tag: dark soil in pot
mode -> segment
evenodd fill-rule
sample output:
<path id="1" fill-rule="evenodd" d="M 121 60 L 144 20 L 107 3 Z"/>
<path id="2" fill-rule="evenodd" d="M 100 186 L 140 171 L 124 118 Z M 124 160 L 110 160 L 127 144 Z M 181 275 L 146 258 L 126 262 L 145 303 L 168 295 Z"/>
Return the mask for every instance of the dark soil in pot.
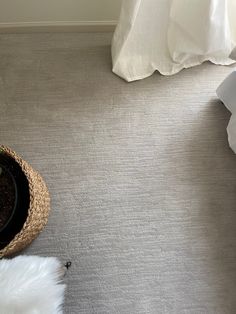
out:
<path id="1" fill-rule="evenodd" d="M 0 164 L 0 232 L 2 230 L 11 218 L 14 212 L 16 203 L 16 184 L 14 179 L 11 173 L 4 166 Z"/>
<path id="2" fill-rule="evenodd" d="M 22 228 L 27 218 L 30 201 L 29 190 L 29 186 L 28 181 L 24 173 L 18 163 L 12 158 L 8 155 L 0 151 L 0 208 L 0 249 L 6 246 L 15 236 Z"/>

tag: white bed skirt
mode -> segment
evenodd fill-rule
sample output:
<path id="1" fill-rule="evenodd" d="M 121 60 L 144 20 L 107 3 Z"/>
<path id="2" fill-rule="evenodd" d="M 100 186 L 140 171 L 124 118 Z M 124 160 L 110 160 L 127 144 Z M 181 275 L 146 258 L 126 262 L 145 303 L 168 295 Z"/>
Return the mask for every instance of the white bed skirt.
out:
<path id="1" fill-rule="evenodd" d="M 120 18 L 113 39 L 112 48 L 113 72 L 128 81 L 138 80 L 146 77 L 150 75 L 156 70 L 165 75 L 171 75 L 176 73 L 182 69 L 194 66 L 208 60 L 217 64 L 228 65 L 234 62 L 229 57 L 229 55 L 236 44 L 236 0 L 124 0 L 122 6 Z"/>

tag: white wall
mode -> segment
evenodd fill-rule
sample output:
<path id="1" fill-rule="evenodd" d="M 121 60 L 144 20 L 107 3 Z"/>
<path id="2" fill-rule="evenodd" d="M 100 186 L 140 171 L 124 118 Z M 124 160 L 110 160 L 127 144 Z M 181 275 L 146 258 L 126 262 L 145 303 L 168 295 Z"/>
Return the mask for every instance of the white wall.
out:
<path id="1" fill-rule="evenodd" d="M 0 24 L 11 23 L 9 24 L 20 23 L 33 23 L 48 22 L 50 23 L 63 21 L 64 22 L 103 22 L 108 23 L 111 21 L 116 21 L 119 15 L 121 0 L 0 0 Z"/>

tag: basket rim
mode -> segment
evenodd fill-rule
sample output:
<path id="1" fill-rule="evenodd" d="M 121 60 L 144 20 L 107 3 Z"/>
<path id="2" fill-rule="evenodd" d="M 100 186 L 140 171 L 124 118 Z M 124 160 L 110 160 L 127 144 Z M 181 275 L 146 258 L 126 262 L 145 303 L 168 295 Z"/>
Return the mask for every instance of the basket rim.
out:
<path id="1" fill-rule="evenodd" d="M 20 231 L 13 236 L 15 237 L 0 250 L 0 258 L 6 255 L 8 255 L 8 251 L 13 252 L 15 247 L 17 247 L 18 241 L 24 242 L 28 244 L 33 241 L 33 240 L 46 224 L 50 209 L 50 199 L 48 190 L 46 185 L 42 178 L 37 171 L 36 171 L 12 149 L 5 145 L 0 144 L 0 153 L 2 151 L 7 154 L 17 162 L 25 175 L 29 184 L 29 190 L 30 198 L 29 203 L 28 214 L 26 219 Z M 31 196 L 35 194 L 34 188 L 37 183 L 37 179 L 41 179 L 40 182 L 42 184 L 45 194 L 45 198 L 46 204 L 43 218 L 47 220 L 39 225 L 35 227 L 36 231 L 32 232 L 29 228 L 32 217 L 34 214 L 35 199 Z M 28 234 L 30 230 L 32 234 L 31 238 Z M 22 247 L 24 245 L 19 245 Z"/>

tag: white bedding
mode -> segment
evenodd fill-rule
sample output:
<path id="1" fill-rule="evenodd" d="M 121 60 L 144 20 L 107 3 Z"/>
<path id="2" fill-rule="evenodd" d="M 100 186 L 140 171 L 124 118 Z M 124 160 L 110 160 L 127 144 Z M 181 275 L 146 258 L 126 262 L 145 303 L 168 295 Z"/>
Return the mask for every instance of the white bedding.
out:
<path id="1" fill-rule="evenodd" d="M 229 145 L 236 154 L 236 71 L 234 71 L 226 78 L 218 88 L 216 92 L 218 96 L 232 114 L 227 129 Z"/>

